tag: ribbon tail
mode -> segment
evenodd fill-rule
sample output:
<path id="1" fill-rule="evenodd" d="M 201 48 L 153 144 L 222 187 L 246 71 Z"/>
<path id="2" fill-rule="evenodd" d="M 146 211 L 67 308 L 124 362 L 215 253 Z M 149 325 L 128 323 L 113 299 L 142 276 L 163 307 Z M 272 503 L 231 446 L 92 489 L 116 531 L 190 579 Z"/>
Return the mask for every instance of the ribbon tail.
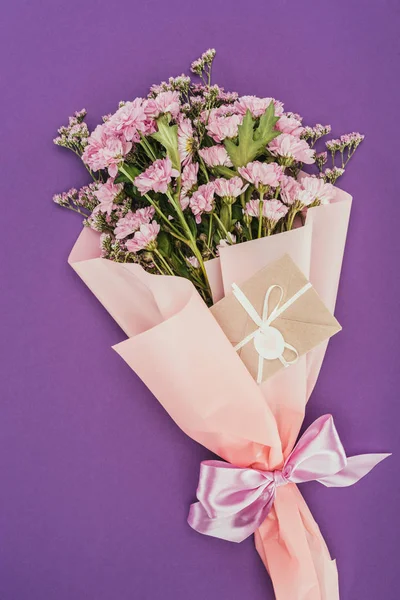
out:
<path id="1" fill-rule="evenodd" d="M 240 543 L 253 534 L 260 526 L 267 516 L 271 509 L 275 499 L 275 492 L 269 496 L 268 502 L 264 504 L 265 500 L 260 503 L 258 507 L 248 507 L 234 514 L 222 514 L 213 518 L 209 515 L 201 502 L 194 503 L 190 507 L 189 513 L 187 521 L 190 526 L 199 533 L 232 542 Z"/>
<path id="2" fill-rule="evenodd" d="M 317 479 L 317 481 L 327 487 L 345 487 L 350 486 L 356 483 L 372 470 L 375 466 L 392 454 L 363 454 L 347 458 L 347 465 L 342 470 L 335 474 L 330 476 Z"/>

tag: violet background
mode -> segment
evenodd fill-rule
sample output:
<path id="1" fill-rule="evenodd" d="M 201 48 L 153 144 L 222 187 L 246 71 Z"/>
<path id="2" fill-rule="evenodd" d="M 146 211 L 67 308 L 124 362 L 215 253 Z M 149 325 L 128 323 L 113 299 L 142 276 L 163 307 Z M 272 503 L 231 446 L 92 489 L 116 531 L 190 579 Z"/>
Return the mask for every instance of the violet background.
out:
<path id="1" fill-rule="evenodd" d="M 87 182 L 86 172 L 75 157 L 51 144 L 57 128 L 73 111 L 86 106 L 92 127 L 121 100 L 144 94 L 151 83 L 179 74 L 205 49 L 216 46 L 215 81 L 242 94 L 274 95 L 310 123 L 332 123 L 334 135 L 359 129 L 367 137 L 340 184 L 355 197 L 336 313 L 344 331 L 333 339 L 308 410 L 307 423 L 325 412 L 332 412 L 348 453 L 390 451 L 396 453 L 363 481 L 349 489 L 328 489 L 312 483 L 301 488 L 339 566 L 342 600 L 398 599 L 399 523 L 400 488 L 399 471 L 399 269 L 398 113 L 399 109 L 399 4 L 394 0 L 311 2 L 255 0 L 250 4 L 206 0 L 196 3 L 177 0 L 137 2 L 15 0 L 2 4 L 0 41 L 2 62 L 1 159 L 1 306 L 0 501 L 0 600 L 216 600 L 273 600 L 273 588 L 250 539 L 238 545 L 198 535 L 185 524 L 188 507 L 194 497 L 200 461 L 210 453 L 183 435 L 138 378 L 110 348 L 125 336 L 70 268 L 66 258 L 80 230 L 80 218 L 51 204 L 52 194 Z"/>

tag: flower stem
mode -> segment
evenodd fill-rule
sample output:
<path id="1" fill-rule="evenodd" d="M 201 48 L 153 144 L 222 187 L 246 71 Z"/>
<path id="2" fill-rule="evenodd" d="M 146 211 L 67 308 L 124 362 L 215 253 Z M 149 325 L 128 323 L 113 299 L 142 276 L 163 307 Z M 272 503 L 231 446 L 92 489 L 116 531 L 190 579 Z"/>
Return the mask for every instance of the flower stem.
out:
<path id="1" fill-rule="evenodd" d="M 202 272 L 208 289 L 211 294 L 211 289 L 209 283 L 207 274 L 204 263 L 203 258 L 199 249 L 197 246 L 197 243 L 187 222 L 184 215 L 178 199 L 177 202 L 174 197 L 168 189 L 166 194 L 174 208 L 176 212 L 181 223 L 182 227 L 186 234 L 188 239 L 188 244 L 191 248 L 195 256 L 198 260 Z"/>
<path id="2" fill-rule="evenodd" d="M 167 262 L 158 250 L 156 247 L 154 250 L 154 254 L 156 254 L 159 259 L 161 263 L 165 268 L 168 274 L 174 276 L 174 274 Z"/>
<path id="3" fill-rule="evenodd" d="M 160 218 L 164 220 L 170 229 L 169 233 L 181 241 L 187 244 L 187 240 L 183 237 L 182 237 L 180 233 L 172 224 L 164 214 L 153 199 L 145 192 L 144 196 L 153 207 Z M 130 175 L 121 165 L 118 169 L 134 184 L 134 179 Z"/>
<path id="4" fill-rule="evenodd" d="M 160 267 L 157 263 L 157 260 L 156 262 L 155 257 L 153 257 L 153 261 L 156 268 L 161 275 L 164 275 L 164 273 Z"/>
<path id="5" fill-rule="evenodd" d="M 212 232 L 213 216 L 213 212 L 211 212 L 210 216 L 209 225 L 208 236 L 207 240 L 207 244 L 208 248 L 210 247 L 211 243 Z"/>
<path id="6" fill-rule="evenodd" d="M 228 232 L 220 219 L 217 215 L 218 214 L 214 213 L 214 216 L 216 220 L 222 231 L 226 237 L 228 239 L 229 239 L 229 235 Z"/>
<path id="7" fill-rule="evenodd" d="M 90 217 L 90 214 L 85 213 L 80 210 L 81 209 L 76 208 L 69 204 L 70 205 L 66 205 L 65 204 L 61 205 L 58 205 L 77 213 L 86 218 L 86 219 Z"/>
<path id="8" fill-rule="evenodd" d="M 207 182 L 209 182 L 209 177 L 206 166 L 202 157 L 199 154 L 200 162 L 200 166 L 203 173 Z"/>
<path id="9" fill-rule="evenodd" d="M 141 139 L 140 144 L 143 148 L 148 156 L 154 162 L 157 158 L 153 151 L 152 147 L 151 146 L 145 137 L 146 136 L 141 135 Z"/>
<path id="10" fill-rule="evenodd" d="M 259 215 L 258 234 L 258 238 L 261 238 L 262 230 L 262 226 L 263 206 L 263 198 L 264 194 L 261 192 L 260 192 L 259 211 Z"/>
<path id="11" fill-rule="evenodd" d="M 292 208 L 289 213 L 288 216 L 287 225 L 287 229 L 288 231 L 292 229 L 295 217 L 296 217 L 297 211 L 296 209 Z"/>

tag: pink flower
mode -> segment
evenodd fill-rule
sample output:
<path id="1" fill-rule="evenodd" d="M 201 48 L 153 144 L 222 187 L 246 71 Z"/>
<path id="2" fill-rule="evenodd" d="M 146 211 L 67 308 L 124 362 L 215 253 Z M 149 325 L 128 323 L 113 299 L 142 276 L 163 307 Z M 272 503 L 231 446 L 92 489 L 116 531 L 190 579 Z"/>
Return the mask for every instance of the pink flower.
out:
<path id="1" fill-rule="evenodd" d="M 320 177 L 307 176 L 298 181 L 289 176 L 285 176 L 282 182 L 281 191 L 281 198 L 289 206 L 297 202 L 304 206 L 308 206 L 316 202 L 323 204 L 329 203 L 333 198 L 335 194 L 335 190 L 333 185 L 325 182 Z"/>
<path id="2" fill-rule="evenodd" d="M 261 98 L 254 96 L 249 96 L 243 96 L 238 99 L 235 103 L 235 107 L 240 114 L 245 115 L 248 109 L 252 113 L 253 117 L 258 117 L 262 115 L 266 110 L 272 101 L 274 104 L 274 108 L 275 116 L 280 116 L 283 112 L 283 104 L 280 102 L 272 98 Z"/>
<path id="3" fill-rule="evenodd" d="M 264 200 L 262 207 L 262 216 L 268 219 L 272 223 L 276 223 L 280 219 L 286 215 L 289 209 L 283 203 L 276 199 L 270 200 Z M 245 204 L 244 214 L 253 217 L 259 218 L 260 214 L 260 200 L 251 200 Z"/>
<path id="4" fill-rule="evenodd" d="M 198 269 L 200 265 L 198 259 L 194 256 L 190 256 L 192 257 L 187 257 L 186 260 L 193 268 Z"/>
<path id="5" fill-rule="evenodd" d="M 154 215 L 155 209 L 151 206 L 139 209 L 135 212 L 130 211 L 124 217 L 119 220 L 115 229 L 113 230 L 117 240 L 123 239 L 129 235 L 130 235 L 139 229 L 141 225 L 150 223 L 150 222 Z"/>
<path id="6" fill-rule="evenodd" d="M 238 131 L 238 127 L 242 122 L 244 116 L 235 114 L 228 116 L 219 116 L 211 113 L 214 111 L 211 111 L 210 117 L 206 128 L 210 136 L 217 142 L 222 142 L 226 138 L 233 138 L 237 136 Z"/>
<path id="7" fill-rule="evenodd" d="M 190 198 L 189 196 L 184 195 L 183 196 L 181 192 L 180 199 L 180 205 L 182 209 L 183 210 L 184 210 L 189 206 Z"/>
<path id="8" fill-rule="evenodd" d="M 245 179 L 251 183 L 258 189 L 260 185 L 265 186 L 277 187 L 283 176 L 283 169 L 276 163 L 262 163 L 258 161 L 250 162 L 244 167 L 238 168 L 240 175 Z"/>
<path id="9" fill-rule="evenodd" d="M 290 117 L 286 115 L 282 115 L 279 120 L 276 124 L 276 129 L 283 133 L 287 133 L 299 137 L 302 133 L 304 131 L 304 127 L 302 126 L 301 121 L 293 117 Z"/>
<path id="10" fill-rule="evenodd" d="M 140 221 L 140 224 L 143 224 L 150 223 L 155 213 L 155 210 L 153 206 L 149 206 L 142 208 L 138 209 L 135 213 L 137 217 Z"/>
<path id="11" fill-rule="evenodd" d="M 139 142 L 140 138 L 139 132 L 145 133 L 146 129 L 146 116 L 143 105 L 143 100 L 137 97 L 134 101 L 125 103 L 106 123 L 107 129 L 114 132 L 118 135 L 123 135 L 127 141 Z"/>
<path id="12" fill-rule="evenodd" d="M 226 238 L 222 238 L 217 246 L 216 251 L 217 256 L 221 255 L 220 254 L 220 249 L 228 246 L 233 245 L 236 243 L 236 236 L 233 234 L 228 232 Z"/>
<path id="13" fill-rule="evenodd" d="M 123 157 L 132 149 L 132 143 L 119 137 L 112 131 L 107 128 L 108 122 L 102 125 L 98 125 L 91 135 L 88 139 L 88 144 L 85 149 L 81 159 L 88 165 L 91 170 L 96 171 L 107 168 L 109 173 L 113 178 L 117 175 L 119 163 L 123 160 Z"/>
<path id="14" fill-rule="evenodd" d="M 286 215 L 289 209 L 282 202 L 277 199 L 272 199 L 264 201 L 263 206 L 263 217 L 267 218 L 270 223 L 274 225 L 282 218 Z"/>
<path id="15" fill-rule="evenodd" d="M 322 151 L 324 152 L 316 153 L 316 163 L 321 167 L 327 163 L 327 153 L 326 151 Z"/>
<path id="16" fill-rule="evenodd" d="M 226 117 L 234 115 L 239 113 L 239 112 L 232 103 L 227 105 L 222 105 L 216 108 L 209 110 L 203 110 L 200 116 L 200 120 L 205 124 L 210 121 L 218 119 L 222 117 Z"/>
<path id="17" fill-rule="evenodd" d="M 139 230 L 135 232 L 134 236 L 126 242 L 126 247 L 129 252 L 137 253 L 139 251 L 145 249 L 151 249 L 151 248 L 157 237 L 160 230 L 160 225 L 155 221 L 150 222 L 152 223 L 146 224 L 142 224 Z"/>
<path id="18" fill-rule="evenodd" d="M 228 154 L 224 146 L 222 145 L 217 145 L 199 150 L 199 154 L 205 162 L 207 166 L 211 167 L 218 166 L 224 166 L 231 167 L 233 166 Z"/>
<path id="19" fill-rule="evenodd" d="M 243 182 L 241 178 L 236 176 L 230 179 L 220 178 L 216 179 L 213 183 L 215 192 L 218 196 L 228 198 L 235 198 L 240 195 L 247 189 L 248 185 L 243 186 Z"/>
<path id="20" fill-rule="evenodd" d="M 311 164 L 315 162 L 315 152 L 309 146 L 305 140 L 302 140 L 295 136 L 287 133 L 282 133 L 270 143 L 268 147 L 272 154 L 285 158 L 307 164 Z"/>
<path id="21" fill-rule="evenodd" d="M 254 199 L 247 202 L 244 209 L 243 208 L 243 213 L 251 217 L 259 217 L 260 215 L 260 200 L 258 199 Z"/>
<path id="22" fill-rule="evenodd" d="M 334 198 L 335 194 L 335 189 L 333 185 L 329 183 L 325 183 L 324 180 L 317 177 L 310 176 L 302 178 L 300 182 L 303 190 L 313 198 L 312 202 L 317 201 L 321 204 L 327 204 Z"/>
<path id="23" fill-rule="evenodd" d="M 299 182 L 292 177 L 285 175 L 281 181 L 281 185 L 280 194 L 282 199 L 286 204 L 290 206 L 296 202 L 298 195 L 301 190 L 301 186 Z"/>
<path id="24" fill-rule="evenodd" d="M 156 132 L 157 132 L 157 125 L 155 120 L 150 118 L 147 118 L 144 124 L 145 128 L 144 133 L 144 135 L 148 136 Z"/>
<path id="25" fill-rule="evenodd" d="M 181 163 L 185 165 L 191 162 L 193 154 L 196 144 L 196 140 L 194 134 L 192 125 L 190 120 L 186 118 L 182 118 L 179 123 L 178 130 L 178 146 Z"/>
<path id="26" fill-rule="evenodd" d="M 169 157 L 168 158 L 155 160 L 146 171 L 140 175 L 136 177 L 134 181 L 135 185 L 141 194 L 142 195 L 151 190 L 158 192 L 165 193 L 167 190 L 172 177 L 179 177 L 179 171 L 178 171 L 172 167 L 172 163 Z"/>
<path id="27" fill-rule="evenodd" d="M 201 216 L 204 212 L 208 213 L 213 210 L 214 192 L 214 183 L 208 183 L 200 186 L 196 192 L 194 192 L 190 199 L 190 207 L 192 211 L 195 216 L 196 223 L 201 223 Z"/>
<path id="28" fill-rule="evenodd" d="M 110 215 L 113 208 L 114 200 L 123 189 L 123 184 L 114 184 L 114 178 L 110 177 L 105 184 L 99 184 L 98 189 L 94 193 L 99 202 L 99 203 L 95 208 L 93 212 L 101 212 Z"/>
<path id="29" fill-rule="evenodd" d="M 153 99 L 149 99 L 145 101 L 145 111 L 148 117 L 155 119 L 161 114 L 170 113 L 175 120 L 180 111 L 180 99 L 179 92 L 175 91 L 166 91 L 160 93 Z"/>
<path id="30" fill-rule="evenodd" d="M 182 190 L 190 190 L 193 186 L 197 184 L 197 178 L 199 167 L 199 163 L 194 163 L 184 167 L 182 174 Z"/>
<path id="31" fill-rule="evenodd" d="M 182 185 L 180 199 L 180 203 L 183 210 L 184 210 L 188 207 L 190 199 L 188 196 L 189 192 L 197 185 L 197 177 L 198 173 L 199 165 L 198 163 L 192 163 L 184 167 L 182 174 Z"/>

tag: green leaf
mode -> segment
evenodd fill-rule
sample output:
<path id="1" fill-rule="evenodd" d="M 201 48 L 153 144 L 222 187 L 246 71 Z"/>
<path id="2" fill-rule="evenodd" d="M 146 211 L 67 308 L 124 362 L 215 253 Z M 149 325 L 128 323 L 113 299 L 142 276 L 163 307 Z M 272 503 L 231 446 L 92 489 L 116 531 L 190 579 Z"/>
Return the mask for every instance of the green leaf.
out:
<path id="1" fill-rule="evenodd" d="M 185 218 L 188 224 L 192 234 L 195 239 L 197 239 L 197 225 L 195 220 L 192 215 L 188 214 L 186 215 L 185 213 Z"/>
<path id="2" fill-rule="evenodd" d="M 229 210 L 227 206 L 223 204 L 220 211 L 220 219 L 224 226 L 227 231 L 229 231 L 231 227 Z"/>
<path id="3" fill-rule="evenodd" d="M 121 173 L 119 173 L 115 179 L 114 182 L 116 184 L 130 182 L 130 181 L 127 176 Z"/>
<path id="4" fill-rule="evenodd" d="M 176 255 L 172 254 L 171 258 L 171 262 L 174 269 L 178 274 L 179 275 L 188 279 L 191 279 L 189 271 L 187 267 L 183 262 L 183 260 L 180 260 Z"/>
<path id="5" fill-rule="evenodd" d="M 232 219 L 234 222 L 239 221 L 242 219 L 243 215 L 243 209 L 241 204 L 239 203 L 235 203 L 232 207 Z"/>
<path id="6" fill-rule="evenodd" d="M 132 179 L 133 181 L 137 175 L 138 176 L 141 172 L 138 168 L 132 165 L 125 163 L 123 163 L 122 167 L 127 174 L 120 172 L 118 174 L 114 181 L 114 183 L 123 183 L 128 182 L 132 183 Z"/>
<path id="7" fill-rule="evenodd" d="M 259 124 L 254 134 L 254 140 L 260 142 L 263 147 L 266 145 L 276 137 L 280 135 L 280 132 L 275 130 L 274 128 L 280 117 L 275 117 L 273 100 L 271 102 L 264 113 L 260 118 Z"/>
<path id="8" fill-rule="evenodd" d="M 132 184 L 129 183 L 124 186 L 124 191 L 127 196 L 132 199 L 137 200 L 139 193 L 136 187 Z"/>
<path id="9" fill-rule="evenodd" d="M 212 168 L 212 172 L 216 174 L 224 177 L 228 179 L 232 178 L 238 175 L 237 172 L 236 172 L 229 168 L 225 166 L 216 166 Z"/>
<path id="10" fill-rule="evenodd" d="M 169 125 L 169 120 L 167 116 L 163 115 L 157 119 L 158 131 L 151 136 L 159 142 L 165 148 L 174 168 L 180 172 L 181 168 L 178 147 L 178 125 Z"/>
<path id="11" fill-rule="evenodd" d="M 170 237 L 166 232 L 162 231 L 161 231 L 157 237 L 157 246 L 160 253 L 165 257 L 169 257 L 171 254 L 171 250 L 172 250 L 171 246 Z"/>
<path id="12" fill-rule="evenodd" d="M 246 165 L 253 160 L 265 150 L 266 145 L 276 137 L 280 135 L 280 132 L 274 129 L 276 123 L 280 117 L 275 117 L 274 110 L 274 105 L 272 100 L 265 112 L 260 118 L 258 125 L 255 129 L 255 122 L 250 111 L 248 109 L 242 123 L 238 128 L 238 139 L 237 143 L 230 139 L 225 139 L 224 144 L 226 149 L 233 164 L 236 168 Z"/>

